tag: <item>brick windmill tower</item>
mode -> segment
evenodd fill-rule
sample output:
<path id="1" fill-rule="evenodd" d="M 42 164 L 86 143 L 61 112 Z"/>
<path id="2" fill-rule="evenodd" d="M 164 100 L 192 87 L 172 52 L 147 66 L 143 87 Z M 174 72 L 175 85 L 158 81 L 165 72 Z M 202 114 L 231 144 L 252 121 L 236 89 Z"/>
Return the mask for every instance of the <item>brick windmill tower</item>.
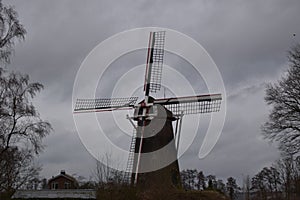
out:
<path id="1" fill-rule="evenodd" d="M 125 180 L 132 185 L 142 188 L 160 187 L 167 188 L 181 187 L 179 168 L 177 157 L 182 119 L 183 115 L 215 112 L 219 112 L 222 98 L 220 94 L 212 94 L 182 97 L 155 99 L 149 93 L 154 93 L 160 90 L 163 64 L 165 35 L 166 31 L 150 32 L 147 56 L 144 89 L 145 98 L 137 104 L 138 97 L 101 99 L 77 99 L 74 111 L 76 113 L 86 112 L 115 111 L 130 108 L 134 109 L 133 117 L 127 117 L 134 126 L 135 130 L 131 140 L 129 157 L 128 159 Z M 176 120 L 175 132 L 172 123 Z"/>

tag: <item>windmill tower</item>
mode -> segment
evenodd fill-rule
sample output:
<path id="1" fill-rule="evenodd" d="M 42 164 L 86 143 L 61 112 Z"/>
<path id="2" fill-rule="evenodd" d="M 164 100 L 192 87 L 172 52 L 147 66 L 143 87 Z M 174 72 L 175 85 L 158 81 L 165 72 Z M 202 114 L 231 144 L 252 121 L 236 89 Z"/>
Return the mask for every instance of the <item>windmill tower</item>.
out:
<path id="1" fill-rule="evenodd" d="M 181 124 L 183 115 L 215 112 L 219 112 L 222 98 L 220 94 L 214 94 L 169 98 L 155 99 L 149 95 L 158 91 L 161 89 L 161 82 L 164 52 L 165 31 L 159 31 L 150 33 L 147 56 L 144 88 L 145 98 L 137 104 L 138 97 L 101 99 L 77 99 L 74 111 L 76 113 L 85 112 L 112 111 L 130 108 L 134 109 L 134 116 L 128 118 L 135 128 L 130 147 L 130 151 L 126 171 L 132 173 L 127 173 L 127 179 L 131 184 L 141 188 L 161 187 L 170 188 L 181 186 L 177 153 L 179 145 Z M 172 124 L 176 120 L 176 127 L 174 132 Z M 153 172 L 149 169 L 158 169 Z M 132 121 L 136 121 L 137 125 Z"/>

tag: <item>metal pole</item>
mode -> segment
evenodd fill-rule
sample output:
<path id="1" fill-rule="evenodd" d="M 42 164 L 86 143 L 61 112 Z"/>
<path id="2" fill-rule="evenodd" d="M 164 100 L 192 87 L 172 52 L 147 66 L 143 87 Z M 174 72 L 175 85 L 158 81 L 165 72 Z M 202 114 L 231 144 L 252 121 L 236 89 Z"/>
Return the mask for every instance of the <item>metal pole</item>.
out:
<path id="1" fill-rule="evenodd" d="M 177 131 L 178 133 L 178 125 L 180 118 L 179 116 L 176 121 L 175 132 L 175 138 L 179 139 L 178 138 L 177 135 L 178 137 Z M 177 149 L 178 149 L 178 148 L 177 147 Z"/>
<path id="2" fill-rule="evenodd" d="M 132 125 L 134 128 L 135 129 L 137 130 L 137 128 L 133 121 L 132 120 L 127 113 L 126 117 Z"/>
<path id="3" fill-rule="evenodd" d="M 138 175 L 137 175 L 139 171 L 140 159 L 142 148 L 143 137 L 144 133 L 144 129 L 146 120 L 143 118 L 142 119 L 142 127 L 140 141 L 139 146 L 138 157 L 136 170 L 135 175 L 134 185 L 135 184 L 137 183 L 137 179 Z"/>
<path id="4" fill-rule="evenodd" d="M 179 146 L 180 136 L 182 124 L 183 116 L 184 115 L 182 110 L 180 117 L 179 129 L 177 143 L 177 150 L 179 150 Z"/>

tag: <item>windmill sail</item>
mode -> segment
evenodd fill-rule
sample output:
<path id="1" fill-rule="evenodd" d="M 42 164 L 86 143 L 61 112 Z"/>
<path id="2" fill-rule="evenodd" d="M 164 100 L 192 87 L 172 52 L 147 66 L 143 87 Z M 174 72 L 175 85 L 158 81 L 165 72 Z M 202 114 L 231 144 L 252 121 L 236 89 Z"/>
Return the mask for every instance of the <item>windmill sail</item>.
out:
<path id="1" fill-rule="evenodd" d="M 155 92 L 159 91 L 161 87 L 162 71 L 164 52 L 165 35 L 165 31 L 161 31 L 157 32 L 150 32 L 148 51 L 147 57 L 146 70 L 145 78 L 144 89 L 146 96 L 148 96 L 150 91 L 151 92 Z"/>
<path id="2" fill-rule="evenodd" d="M 75 112 L 90 111 L 107 111 L 119 109 L 133 108 L 138 98 L 139 97 L 131 97 L 127 98 L 120 98 L 100 99 L 77 99 L 74 110 Z"/>
<path id="3" fill-rule="evenodd" d="M 203 113 L 218 112 L 220 109 L 221 101 L 222 99 L 221 94 L 213 94 L 211 95 L 207 95 L 191 96 L 185 97 L 171 98 L 159 99 L 155 99 L 153 103 L 162 105 L 172 112 L 173 114 L 178 115 L 182 113 L 185 114 L 192 114 Z"/>

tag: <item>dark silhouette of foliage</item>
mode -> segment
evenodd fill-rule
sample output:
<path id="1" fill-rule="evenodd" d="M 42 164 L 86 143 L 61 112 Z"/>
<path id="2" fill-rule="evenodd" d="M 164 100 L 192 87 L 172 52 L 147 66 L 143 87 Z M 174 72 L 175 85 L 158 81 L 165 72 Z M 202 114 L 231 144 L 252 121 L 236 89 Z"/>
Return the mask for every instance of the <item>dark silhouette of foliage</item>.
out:
<path id="1" fill-rule="evenodd" d="M 231 200 L 235 199 L 237 193 L 239 189 L 238 185 L 237 185 L 236 181 L 233 177 L 229 177 L 227 180 L 226 187 L 227 192 L 229 197 L 230 197 Z"/>
<path id="2" fill-rule="evenodd" d="M 206 178 L 208 182 L 208 186 L 207 189 L 214 190 L 218 189 L 217 188 L 217 183 L 216 176 L 212 175 L 208 175 Z"/>
<path id="3" fill-rule="evenodd" d="M 217 182 L 217 191 L 218 191 L 223 194 L 227 193 L 226 192 L 226 186 L 223 181 L 224 180 L 218 179 Z"/>
<path id="4" fill-rule="evenodd" d="M 206 188 L 206 178 L 204 174 L 203 175 L 203 171 L 200 171 L 197 175 L 197 183 L 196 185 L 198 190 L 205 190 Z"/>

